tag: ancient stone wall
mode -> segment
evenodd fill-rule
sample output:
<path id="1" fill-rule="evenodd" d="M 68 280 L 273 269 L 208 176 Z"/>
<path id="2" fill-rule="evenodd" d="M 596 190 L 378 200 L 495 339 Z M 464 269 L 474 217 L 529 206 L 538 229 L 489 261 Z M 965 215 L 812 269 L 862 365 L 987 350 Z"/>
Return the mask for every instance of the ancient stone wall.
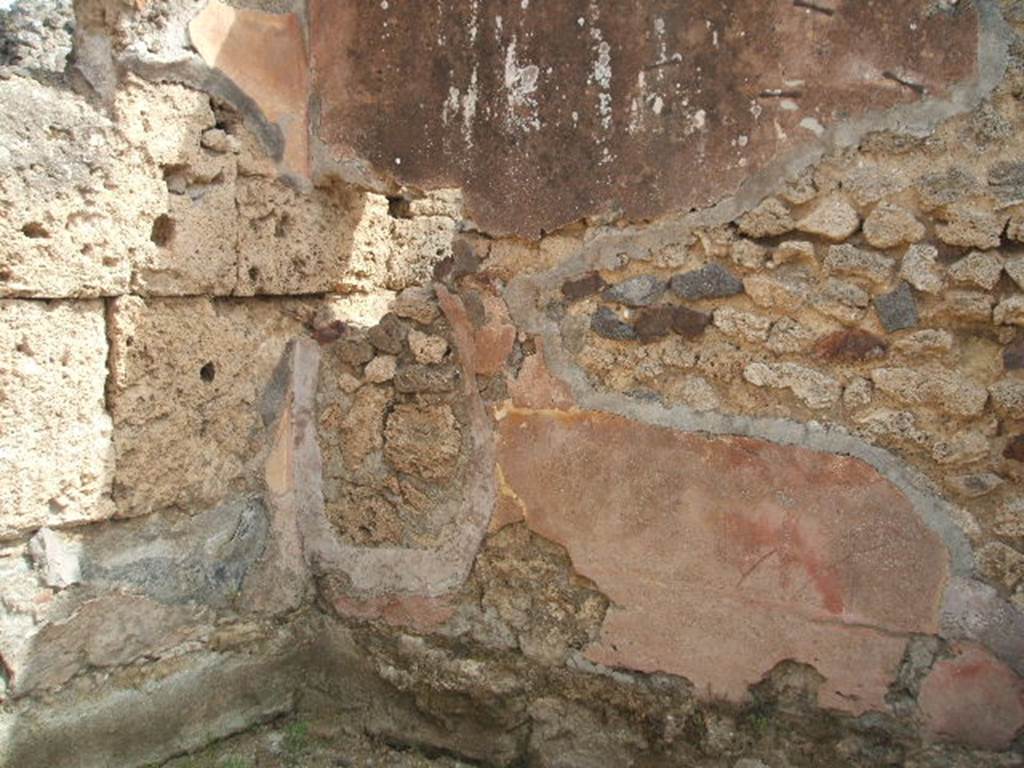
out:
<path id="1" fill-rule="evenodd" d="M 1024 736 L 1024 13 L 1011 1 L 661 2 L 266 2 L 77 0 L 73 6 L 22 0 L 0 19 L 0 764 L 22 767 L 151 765 L 289 712 L 330 719 L 389 744 L 495 765 L 584 766 L 1020 765 Z"/>

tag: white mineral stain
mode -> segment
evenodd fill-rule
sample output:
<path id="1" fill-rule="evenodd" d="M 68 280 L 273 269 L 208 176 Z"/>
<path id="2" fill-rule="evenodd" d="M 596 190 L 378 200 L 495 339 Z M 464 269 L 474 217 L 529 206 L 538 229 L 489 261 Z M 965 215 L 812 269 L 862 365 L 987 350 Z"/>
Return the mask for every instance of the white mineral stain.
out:
<path id="1" fill-rule="evenodd" d="M 800 121 L 799 126 L 804 129 L 809 131 L 820 137 L 824 134 L 825 130 L 821 123 L 815 117 L 805 117 Z"/>
<path id="2" fill-rule="evenodd" d="M 506 50 L 504 74 L 504 83 L 507 93 L 508 107 L 506 117 L 506 123 L 509 128 L 517 128 L 526 132 L 540 129 L 540 122 L 537 113 L 537 103 L 534 94 L 537 88 L 540 70 L 535 64 L 520 65 L 517 54 L 517 37 L 513 36 Z"/>

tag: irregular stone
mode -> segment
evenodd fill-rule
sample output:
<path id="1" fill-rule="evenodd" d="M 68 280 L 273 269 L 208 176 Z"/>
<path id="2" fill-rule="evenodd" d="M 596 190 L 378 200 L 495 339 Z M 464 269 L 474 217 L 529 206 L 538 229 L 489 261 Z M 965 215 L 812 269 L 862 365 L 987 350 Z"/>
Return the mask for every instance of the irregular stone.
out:
<path id="1" fill-rule="evenodd" d="M 398 317 L 411 320 L 421 325 L 430 325 L 441 315 L 432 291 L 429 287 L 412 286 L 402 291 L 392 305 L 391 310 Z"/>
<path id="2" fill-rule="evenodd" d="M 0 425 L 0 540 L 44 526 L 53 527 L 102 519 L 112 516 L 114 508 L 110 498 L 114 465 L 111 423 L 105 404 L 108 347 L 102 301 L 51 302 L 0 299 Z"/>
<path id="3" fill-rule="evenodd" d="M 770 317 L 744 312 L 728 307 L 720 307 L 713 312 L 713 325 L 728 336 L 742 339 L 749 342 L 762 342 L 766 340 L 773 321 Z"/>
<path id="4" fill-rule="evenodd" d="M 992 314 L 993 321 L 998 325 L 1024 325 L 1024 295 L 1017 294 L 1010 297 L 1000 302 L 995 308 Z"/>
<path id="5" fill-rule="evenodd" d="M 633 320 L 633 325 L 637 338 L 643 341 L 649 341 L 667 336 L 672 329 L 676 308 L 668 305 L 643 308 L 636 313 Z"/>
<path id="6" fill-rule="evenodd" d="M 427 365 L 440 364 L 443 360 L 448 351 L 448 342 L 442 337 L 425 334 L 413 328 L 409 333 L 407 339 L 409 347 L 417 363 Z"/>
<path id="7" fill-rule="evenodd" d="M 983 749 L 1002 750 L 1008 747 L 1024 724 L 1024 682 L 1008 667 L 980 646 L 970 643 L 961 643 L 954 647 L 955 657 L 937 662 L 922 683 L 918 701 L 926 727 L 935 737 L 953 740 Z"/>
<path id="8" fill-rule="evenodd" d="M 932 456 L 935 461 L 942 465 L 959 465 L 977 462 L 988 458 L 990 451 L 988 438 L 983 434 L 973 431 L 960 431 L 950 438 L 938 441 L 933 445 Z"/>
<path id="9" fill-rule="evenodd" d="M 1002 455 L 1006 458 L 1015 461 L 1024 462 L 1024 435 L 1017 435 L 1010 438 L 1005 447 Z"/>
<path id="10" fill-rule="evenodd" d="M 857 323 L 861 320 L 870 301 L 870 295 L 854 283 L 843 281 L 833 278 L 828 278 L 823 286 L 812 298 L 811 303 L 816 310 L 843 323 L 850 325 Z"/>
<path id="11" fill-rule="evenodd" d="M 859 361 L 882 358 L 888 353 L 888 346 L 884 340 L 877 336 L 861 329 L 840 330 L 822 338 L 815 344 L 815 353 L 822 358 L 849 361 Z"/>
<path id="12" fill-rule="evenodd" d="M 772 250 L 768 266 L 773 268 L 792 262 L 803 262 L 811 265 L 816 263 L 816 252 L 813 244 L 806 241 L 785 241 Z"/>
<path id="13" fill-rule="evenodd" d="M 597 335 L 614 340 L 631 340 L 636 338 L 636 334 L 632 326 L 621 320 L 614 310 L 605 306 L 600 306 L 595 312 L 591 319 L 590 327 Z"/>
<path id="14" fill-rule="evenodd" d="M 941 292 L 945 284 L 943 275 L 937 263 L 938 251 L 933 245 L 912 245 L 906 252 L 903 258 L 899 275 L 904 280 L 916 289 L 925 293 L 934 294 Z"/>
<path id="15" fill-rule="evenodd" d="M 810 294 L 809 277 L 803 270 L 783 273 L 748 275 L 743 282 L 745 292 L 756 305 L 767 308 L 777 308 L 784 311 L 796 311 L 806 302 Z"/>
<path id="16" fill-rule="evenodd" d="M 669 286 L 674 293 L 684 299 L 693 300 L 715 298 L 722 298 L 738 294 L 743 291 L 743 285 L 741 281 L 723 267 L 717 264 L 709 264 L 697 270 L 676 275 L 671 278 Z"/>
<path id="17" fill-rule="evenodd" d="M 750 270 L 755 270 L 759 269 L 764 265 L 767 248 L 749 240 L 741 239 L 732 244 L 729 251 L 730 258 L 739 267 Z"/>
<path id="18" fill-rule="evenodd" d="M 743 369 L 743 378 L 754 386 L 778 389 L 789 389 L 799 400 L 812 409 L 820 409 L 832 407 L 839 399 L 842 389 L 840 383 L 832 377 L 810 368 L 794 363 L 770 363 L 752 362 Z"/>
<path id="19" fill-rule="evenodd" d="M 575 301 L 593 295 L 602 291 L 607 287 L 607 284 L 598 271 L 592 271 L 581 277 L 571 280 L 566 281 L 562 286 L 561 291 L 564 297 L 570 301 Z"/>
<path id="20" fill-rule="evenodd" d="M 1014 548 L 1000 542 L 990 542 L 979 549 L 976 553 L 977 564 L 980 572 L 988 581 L 997 583 L 1012 591 L 1024 578 L 1024 556 Z"/>
<path id="21" fill-rule="evenodd" d="M 1000 216 L 964 205 L 957 205 L 946 208 L 944 216 L 945 222 L 936 226 L 936 235 L 942 242 L 952 246 L 982 250 L 998 248 L 1001 241 L 1001 235 L 1008 216 Z"/>
<path id="22" fill-rule="evenodd" d="M 931 435 L 918 428 L 915 414 L 905 411 L 900 411 L 889 409 L 879 409 L 857 417 L 857 423 L 862 425 L 864 433 L 869 440 L 873 441 L 882 438 L 894 439 L 900 442 L 918 446 L 928 446 L 931 442 Z"/>
<path id="23" fill-rule="evenodd" d="M 44 583 L 51 588 L 63 589 L 79 582 L 81 578 L 81 569 L 79 559 L 78 547 L 66 537 L 44 526 L 33 536 L 29 543 L 29 552 Z"/>
<path id="24" fill-rule="evenodd" d="M 392 313 L 389 313 L 382 318 L 378 324 L 368 330 L 366 340 L 379 352 L 390 355 L 401 355 L 408 332 L 408 326 Z"/>
<path id="25" fill-rule="evenodd" d="M 1024 499 L 1018 497 L 1001 504 L 997 510 L 991 526 L 993 532 L 997 535 L 1016 540 L 1020 543 L 1024 543 Z"/>
<path id="26" fill-rule="evenodd" d="M 385 432 L 384 457 L 398 471 L 414 475 L 430 481 L 445 481 L 451 479 L 455 472 L 461 450 L 461 435 L 451 408 L 446 405 L 423 406 L 399 404 L 388 416 Z"/>
<path id="27" fill-rule="evenodd" d="M 448 365 L 433 366 L 421 365 L 408 365 L 400 368 L 395 375 L 394 384 L 397 391 L 403 393 L 430 393 L 437 394 L 455 390 L 459 372 L 452 366 Z"/>
<path id="28" fill-rule="evenodd" d="M 830 274 L 838 274 L 864 278 L 878 285 L 885 285 L 889 280 L 895 261 L 891 258 L 879 253 L 858 248 L 848 244 L 830 246 L 824 262 L 825 269 Z"/>
<path id="29" fill-rule="evenodd" d="M 876 206 L 864 221 L 863 229 L 865 238 L 871 246 L 881 249 L 889 249 L 899 245 L 916 243 L 924 237 L 925 229 L 907 209 L 891 203 L 883 202 Z"/>
<path id="30" fill-rule="evenodd" d="M 645 307 L 657 301 L 665 291 L 665 282 L 656 275 L 640 275 L 613 285 L 604 292 L 604 298 L 631 307 Z"/>
<path id="31" fill-rule="evenodd" d="M 367 364 L 364 370 L 364 377 L 369 383 L 378 384 L 390 381 L 394 377 L 397 366 L 397 361 L 395 357 L 390 355 L 382 355 L 375 358 Z"/>
<path id="32" fill-rule="evenodd" d="M 904 403 L 929 406 L 954 416 L 977 416 L 982 413 L 989 396 L 985 387 L 966 376 L 945 368 L 926 367 L 918 369 L 902 368 L 879 368 L 871 372 L 872 381 L 878 389 Z"/>
<path id="33" fill-rule="evenodd" d="M 948 318 L 955 321 L 969 323 L 989 323 L 993 318 L 993 309 L 994 299 L 989 294 L 975 291 L 962 291 L 954 290 L 946 292 L 941 303 L 928 313 L 930 319 L 939 320 Z"/>
<path id="34" fill-rule="evenodd" d="M 290 341 L 305 334 L 299 303 L 214 301 L 199 298 L 147 299 L 124 297 L 115 301 L 110 311 L 111 371 L 107 391 L 114 423 L 114 443 L 117 457 L 114 495 L 119 517 L 130 517 L 170 508 L 196 511 L 218 506 L 230 495 L 261 487 L 262 479 L 254 460 L 270 441 L 267 430 L 275 412 L 268 404 L 281 395 L 274 376 Z"/>
<path id="35" fill-rule="evenodd" d="M 791 231 L 794 227 L 794 223 L 790 215 L 789 209 L 778 199 L 770 197 L 761 202 L 757 207 L 740 217 L 737 223 L 738 230 L 743 235 L 756 239 L 783 235 Z"/>
<path id="36" fill-rule="evenodd" d="M 898 288 L 889 293 L 876 296 L 873 301 L 876 312 L 884 328 L 890 333 L 913 327 L 918 324 L 918 313 L 916 301 L 909 285 L 902 281 Z"/>
<path id="37" fill-rule="evenodd" d="M 681 336 L 688 339 L 698 338 L 712 322 L 712 314 L 697 311 L 684 307 L 675 307 L 673 313 L 672 330 Z"/>
<path id="38" fill-rule="evenodd" d="M 822 201 L 807 215 L 797 222 L 796 227 L 800 231 L 819 236 L 834 242 L 841 242 L 855 233 L 860 225 L 860 219 L 855 209 L 844 199 L 840 197 L 833 196 Z"/>
<path id="39" fill-rule="evenodd" d="M 976 193 L 980 189 L 981 185 L 971 172 L 959 167 L 952 167 L 945 171 L 926 175 L 918 179 L 915 185 L 922 208 L 929 211 L 941 206 L 948 205 Z"/>
<path id="40" fill-rule="evenodd" d="M 843 391 L 843 403 L 846 408 L 853 409 L 864 407 L 870 404 L 873 392 L 873 387 L 871 383 L 868 379 L 861 377 L 855 377 L 846 385 Z"/>
<path id="41" fill-rule="evenodd" d="M 856 167 L 850 169 L 842 179 L 842 188 L 852 199 L 857 206 L 865 206 L 877 202 L 886 196 L 896 194 L 909 186 L 909 182 L 899 169 L 858 163 Z"/>
<path id="42" fill-rule="evenodd" d="M 802 352 L 810 348 L 816 337 L 813 331 L 789 317 L 782 317 L 772 325 L 766 344 L 768 349 L 779 354 L 784 354 Z"/>
<path id="43" fill-rule="evenodd" d="M 893 343 L 894 352 L 905 357 L 932 356 L 941 356 L 953 350 L 954 338 L 948 331 L 933 329 L 924 329 L 896 339 Z"/>
<path id="44" fill-rule="evenodd" d="M 1004 268 L 1006 272 L 1019 288 L 1024 288 L 1024 256 L 1019 255 L 1010 257 L 1005 261 Z"/>
<path id="45" fill-rule="evenodd" d="M 948 271 L 949 278 L 958 283 L 976 286 L 986 290 L 992 290 L 998 282 L 1003 269 L 1003 259 L 997 252 L 987 252 L 973 251 L 967 256 L 951 265 Z"/>
<path id="46" fill-rule="evenodd" d="M 1006 377 L 996 382 L 989 387 L 994 409 L 1001 416 L 1014 419 L 1024 419 L 1024 379 Z"/>
<path id="47" fill-rule="evenodd" d="M 971 499 L 983 497 L 998 489 L 1004 482 L 1002 478 L 990 472 L 979 472 L 946 478 L 946 484 L 961 496 Z"/>
<path id="48" fill-rule="evenodd" d="M 565 547 L 577 572 L 594 583 L 612 602 L 598 638 L 585 648 L 586 657 L 605 666 L 685 676 L 699 690 L 736 701 L 747 699 L 748 689 L 784 658 L 813 665 L 825 679 L 818 691 L 819 704 L 853 712 L 884 708 L 888 684 L 893 680 L 907 642 L 893 634 L 934 632 L 947 570 L 947 552 L 936 535 L 921 522 L 905 497 L 871 468 L 857 460 L 739 437 L 710 437 L 647 425 L 609 414 L 583 412 L 572 414 L 509 414 L 499 424 L 498 460 L 506 483 L 525 507 L 527 523 L 533 531 Z M 666 544 L 683 535 L 688 543 L 684 549 Z"/>

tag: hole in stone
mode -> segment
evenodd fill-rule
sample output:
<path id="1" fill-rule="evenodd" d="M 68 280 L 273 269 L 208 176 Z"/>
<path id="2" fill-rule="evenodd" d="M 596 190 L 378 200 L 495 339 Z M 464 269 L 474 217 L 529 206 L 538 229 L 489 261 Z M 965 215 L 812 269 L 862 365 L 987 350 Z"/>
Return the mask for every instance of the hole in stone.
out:
<path id="1" fill-rule="evenodd" d="M 286 237 L 291 221 L 289 214 L 285 213 L 277 220 L 275 227 L 275 237 L 280 238 Z"/>
<path id="2" fill-rule="evenodd" d="M 46 228 L 39 222 L 31 222 L 24 225 L 21 230 L 25 236 L 34 239 L 48 238 L 50 234 Z"/>
<path id="3" fill-rule="evenodd" d="M 162 214 L 154 220 L 151 233 L 151 239 L 154 244 L 161 247 L 166 247 L 172 241 L 174 234 L 175 224 L 174 220 L 165 214 Z"/>
<path id="4" fill-rule="evenodd" d="M 208 362 L 200 368 L 199 375 L 203 381 L 208 383 L 214 381 L 216 373 L 216 368 L 214 362 Z"/>
<path id="5" fill-rule="evenodd" d="M 400 196 L 389 197 L 388 198 L 388 208 L 389 214 L 392 218 L 405 219 L 412 218 L 410 201 Z"/>
<path id="6" fill-rule="evenodd" d="M 251 281 L 256 282 L 260 276 L 260 272 L 257 266 L 253 266 L 248 269 L 248 275 Z"/>

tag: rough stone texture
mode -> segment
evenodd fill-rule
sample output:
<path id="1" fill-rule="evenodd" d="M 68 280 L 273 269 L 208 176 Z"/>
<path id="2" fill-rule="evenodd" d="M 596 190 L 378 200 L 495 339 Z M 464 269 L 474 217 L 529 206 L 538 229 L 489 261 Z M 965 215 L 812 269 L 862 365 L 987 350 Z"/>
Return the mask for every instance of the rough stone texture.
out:
<path id="1" fill-rule="evenodd" d="M 841 242 L 856 232 L 860 225 L 860 219 L 855 209 L 843 199 L 837 197 L 828 199 L 818 204 L 809 214 L 798 221 L 796 226 L 800 231 L 810 234 L 817 235 L 833 242 Z"/>
<path id="2" fill-rule="evenodd" d="M 683 299 L 692 300 L 715 298 L 722 298 L 743 292 L 743 283 L 725 268 L 717 264 L 709 264 L 701 269 L 677 275 L 671 278 L 669 286 L 671 291 Z"/>
<path id="3" fill-rule="evenodd" d="M 1016 378 L 1004 378 L 991 385 L 989 389 L 995 411 L 1003 416 L 1015 419 L 1024 419 L 1024 379 Z"/>
<path id="4" fill-rule="evenodd" d="M 996 286 L 1002 273 L 1003 267 L 1003 260 L 999 253 L 975 251 L 951 265 L 948 271 L 949 278 L 954 282 L 978 287 L 990 291 Z"/>
<path id="5" fill-rule="evenodd" d="M 388 415 L 385 433 L 386 443 L 383 456 L 399 471 L 433 481 L 449 479 L 454 472 L 461 447 L 460 435 L 453 413 L 448 406 L 419 407 L 400 405 Z"/>
<path id="6" fill-rule="evenodd" d="M 813 664 L 826 679 L 818 694 L 823 705 L 856 712 L 880 708 L 905 646 L 904 632 L 934 632 L 947 560 L 938 538 L 921 524 L 903 496 L 859 461 L 740 438 L 708 438 L 635 423 L 619 417 L 586 412 L 573 415 L 509 415 L 500 423 L 499 460 L 505 480 L 524 507 L 527 524 L 538 533 L 566 547 L 575 569 L 608 595 L 614 606 L 605 620 L 599 640 L 585 650 L 589 659 L 614 666 L 684 675 L 700 689 L 738 700 L 778 662 L 788 658 Z M 726 487 L 708 467 L 719 464 L 732 480 Z M 681 549 L 670 543 L 685 530 L 688 546 Z M 737 506 L 736 498 L 760 500 Z M 682 474 L 681 466 L 700 470 Z"/>
<path id="7" fill-rule="evenodd" d="M 999 247 L 1001 234 L 1007 219 L 982 210 L 962 206 L 954 206 L 947 209 L 945 223 L 936 227 L 936 237 L 946 244 L 959 247 L 985 250 Z"/>
<path id="8" fill-rule="evenodd" d="M 793 230 L 794 224 L 788 208 L 780 200 L 773 198 L 768 198 L 738 220 L 738 228 L 740 233 L 753 238 L 760 238 L 780 236 Z"/>
<path id="9" fill-rule="evenodd" d="M 890 203 L 881 203 L 873 209 L 864 222 L 863 229 L 865 238 L 872 247 L 883 249 L 893 248 L 902 244 L 914 244 L 925 236 L 925 228 L 906 208 Z"/>
<path id="10" fill-rule="evenodd" d="M 116 295 L 127 290 L 133 262 L 155 246 L 150 242 L 151 224 L 162 209 L 162 182 L 146 173 L 139 152 L 126 143 L 110 120 L 72 92 L 50 88 L 27 78 L 14 76 L 0 79 L 0 204 L 6 213 L 0 219 L 0 296 L 88 297 Z"/>
<path id="11" fill-rule="evenodd" d="M 994 750 L 1005 749 L 1024 725 L 1024 682 L 1008 667 L 975 644 L 960 644 L 954 648 L 954 658 L 939 660 L 921 684 L 920 704 L 927 729 L 937 737 L 955 740 Z"/>
<path id="12" fill-rule="evenodd" d="M 858 248 L 848 244 L 844 244 L 830 247 L 823 263 L 826 270 L 831 273 L 864 278 L 878 285 L 883 285 L 888 282 L 894 263 L 892 259 L 882 254 Z"/>
<path id="13" fill-rule="evenodd" d="M 115 303 L 111 313 L 111 381 L 109 392 L 114 428 L 117 470 L 113 494 L 120 516 L 136 516 L 167 508 L 202 509 L 220 504 L 228 495 L 251 488 L 254 466 L 264 448 L 262 399 L 290 339 L 303 334 L 300 306 L 251 304 L 194 299 L 183 300 L 123 298 Z M 163 468 L 157 474 L 151 469 L 157 465 Z"/>
<path id="14" fill-rule="evenodd" d="M 745 366 L 743 373 L 744 379 L 755 386 L 791 390 L 796 397 L 810 408 L 815 409 L 829 408 L 836 403 L 841 393 L 841 387 L 838 381 L 820 372 L 802 365 L 791 363 L 768 364 L 756 362 Z"/>
<path id="15" fill-rule="evenodd" d="M 984 409 L 988 396 L 986 389 L 968 377 L 943 368 L 930 367 L 920 369 L 898 368 L 877 368 L 871 374 L 874 385 L 880 390 L 902 402 L 910 404 L 923 404 L 955 416 L 978 416 Z"/>
<path id="16" fill-rule="evenodd" d="M 107 343 L 102 302 L 94 301 L 48 303 L 23 300 L 1 300 L 0 309 L 0 421 L 4 425 L 0 433 L 0 539 L 47 525 L 54 527 L 108 518 L 114 511 L 109 497 L 114 471 L 111 420 L 105 409 L 104 392 L 106 377 Z"/>
<path id="17" fill-rule="evenodd" d="M 830 117 L 839 106 L 850 116 L 945 92 L 947 85 L 973 75 L 978 21 L 972 7 L 956 15 L 930 14 L 915 3 L 893 2 L 881 7 L 843 6 L 822 14 L 798 5 L 770 7 L 748 0 L 741 5 L 653 3 L 646 14 L 615 15 L 584 3 L 562 6 L 509 2 L 485 13 L 473 0 L 461 0 L 453 6 L 425 3 L 399 13 L 393 4 L 354 9 L 321 0 L 310 7 L 313 90 L 322 106 L 318 134 L 339 164 L 364 157 L 380 176 L 425 188 L 444 178 L 465 190 L 470 217 L 487 230 L 536 236 L 582 218 L 611 211 L 634 220 L 707 205 L 788 149 L 811 142 L 836 122 Z M 800 81 L 799 110 L 788 110 L 787 82 Z M 881 73 L 913 72 L 914 87 L 903 87 Z M 845 65 L 843 51 L 854 51 L 871 77 Z M 571 142 L 567 135 L 594 136 L 594 141 Z M 848 229 L 849 213 L 844 211 L 842 231 Z"/>
<path id="18" fill-rule="evenodd" d="M 941 292 L 945 283 L 943 276 L 936 262 L 938 254 L 935 246 L 925 245 L 914 245 L 907 250 L 902 260 L 900 272 L 900 277 L 916 289 L 925 293 L 934 294 Z"/>

